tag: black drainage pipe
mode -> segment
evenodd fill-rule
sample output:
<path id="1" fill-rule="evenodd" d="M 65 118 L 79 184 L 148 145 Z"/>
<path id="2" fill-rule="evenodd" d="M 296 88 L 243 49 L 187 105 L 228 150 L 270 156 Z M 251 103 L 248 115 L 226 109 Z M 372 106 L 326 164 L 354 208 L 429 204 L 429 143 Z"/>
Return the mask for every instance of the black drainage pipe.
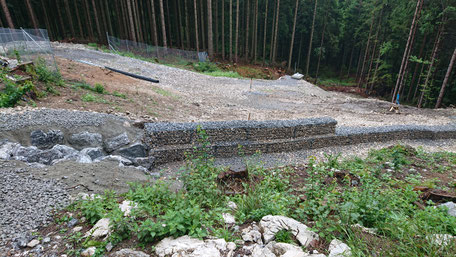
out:
<path id="1" fill-rule="evenodd" d="M 159 80 L 153 79 L 154 78 L 149 78 L 144 76 L 138 75 L 131 73 L 119 70 L 109 67 L 105 66 L 106 69 L 122 74 L 128 76 L 139 79 L 155 83 L 159 83 Z"/>

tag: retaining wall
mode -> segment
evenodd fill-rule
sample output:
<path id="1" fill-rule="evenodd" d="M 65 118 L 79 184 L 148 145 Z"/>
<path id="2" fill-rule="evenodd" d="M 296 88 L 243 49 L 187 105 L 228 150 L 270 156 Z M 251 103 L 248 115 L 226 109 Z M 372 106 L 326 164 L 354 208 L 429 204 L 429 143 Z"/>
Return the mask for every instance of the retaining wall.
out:
<path id="1" fill-rule="evenodd" d="M 145 123 L 145 142 L 151 147 L 150 155 L 155 157 L 156 164 L 185 160 L 185 153 L 192 152 L 195 148 L 199 148 L 197 130 L 198 126 L 205 130 L 210 143 L 209 150 L 214 157 L 231 157 L 239 155 L 239 146 L 242 145 L 242 152 L 248 156 L 259 151 L 265 153 L 286 152 L 335 146 L 339 146 L 372 142 L 383 142 L 408 139 L 426 139 L 431 140 L 456 138 L 456 125 L 434 126 L 423 126 L 409 125 L 362 128 L 348 127 L 336 127 L 337 123 L 334 119 L 328 117 L 307 119 L 272 121 L 235 121 L 188 123 Z"/>

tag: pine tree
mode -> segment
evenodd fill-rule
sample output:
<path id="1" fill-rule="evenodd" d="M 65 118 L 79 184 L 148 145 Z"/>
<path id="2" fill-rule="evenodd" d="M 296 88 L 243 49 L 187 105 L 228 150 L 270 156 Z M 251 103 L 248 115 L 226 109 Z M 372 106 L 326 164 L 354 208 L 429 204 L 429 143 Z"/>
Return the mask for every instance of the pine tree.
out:
<path id="1" fill-rule="evenodd" d="M 291 64 L 293 51 L 294 41 L 296 26 L 297 17 L 298 9 L 299 0 L 296 0 L 295 8 L 294 19 L 293 25 L 292 36 L 290 47 L 288 63 L 288 70 L 292 69 L 291 68 Z"/>
<path id="2" fill-rule="evenodd" d="M 7 5 L 6 0 L 0 0 L 0 3 L 2 6 L 3 11 L 9 27 L 13 29 L 15 28 Z"/>
<path id="3" fill-rule="evenodd" d="M 456 47 L 453 52 L 452 57 L 449 64 L 444 80 L 442 84 L 440 92 L 436 103 L 435 108 L 439 108 L 442 102 L 442 101 L 449 78 L 451 74 L 456 57 Z"/>
<path id="4" fill-rule="evenodd" d="M 315 24 L 315 20 L 317 8 L 317 0 L 315 0 L 314 11 L 313 15 L 311 31 L 309 43 L 307 56 L 306 69 L 306 77 L 308 77 L 309 72 L 310 58 L 312 47 L 312 43 L 314 30 Z"/>

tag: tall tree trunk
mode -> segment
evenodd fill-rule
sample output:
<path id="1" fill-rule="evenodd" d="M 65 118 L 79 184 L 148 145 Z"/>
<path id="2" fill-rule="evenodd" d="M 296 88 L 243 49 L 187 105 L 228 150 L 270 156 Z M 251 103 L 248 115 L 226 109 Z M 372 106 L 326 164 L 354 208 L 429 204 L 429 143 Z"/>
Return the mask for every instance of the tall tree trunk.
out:
<path id="1" fill-rule="evenodd" d="M 234 0 L 228 0 L 230 1 L 229 4 L 229 23 L 229 55 L 230 61 L 233 61 L 232 44 L 232 19 L 232 8 L 233 10 L 232 1 Z"/>
<path id="2" fill-rule="evenodd" d="M 68 0 L 64 0 L 64 2 L 66 14 L 68 18 L 69 25 L 72 37 L 74 38 L 75 36 L 74 26 L 73 23 L 72 16 L 71 14 L 69 5 Z"/>
<path id="3" fill-rule="evenodd" d="M 199 41 L 198 24 L 198 17 L 197 4 L 197 0 L 194 0 L 194 11 L 195 27 L 195 39 L 196 49 L 198 53 L 199 51 Z"/>
<path id="4" fill-rule="evenodd" d="M 323 46 L 325 33 L 326 27 L 327 22 L 326 19 L 325 19 L 322 33 L 320 47 L 319 55 L 317 64 L 317 68 L 315 78 L 315 85 L 318 85 L 318 76 L 320 64 L 322 52 L 322 48 Z"/>
<path id="5" fill-rule="evenodd" d="M 74 1 L 74 10 L 76 14 L 78 24 L 79 32 L 80 37 L 83 38 L 84 34 L 83 27 L 81 21 L 80 15 L 79 13 L 79 9 L 77 3 L 77 1 Z"/>
<path id="6" fill-rule="evenodd" d="M 378 52 L 378 59 L 377 57 L 374 73 L 372 79 L 371 83 L 370 81 L 369 94 L 373 91 L 373 90 L 376 78 L 377 78 L 377 75 L 380 62 L 381 56 L 381 49 L 379 49 Z M 369 84 L 369 81 L 366 82 Z"/>
<path id="7" fill-rule="evenodd" d="M 215 36 L 214 47 L 214 51 L 215 55 L 217 55 L 219 50 L 219 36 L 218 29 L 219 31 L 218 18 L 218 1 L 216 0 L 215 3 L 215 12 L 214 16 L 215 20 Z"/>
<path id="8" fill-rule="evenodd" d="M 366 84 L 365 88 L 367 92 L 368 88 L 371 73 L 372 67 L 372 65 L 374 61 L 376 50 L 377 45 L 378 41 L 378 37 L 380 28 L 380 24 L 382 23 L 382 20 L 383 8 L 380 13 L 375 36 L 373 48 L 372 52 L 369 66 L 367 74 Z"/>
<path id="9" fill-rule="evenodd" d="M 350 74 L 350 71 L 352 66 L 354 53 L 355 51 L 355 44 L 353 44 L 350 57 L 349 64 L 347 71 L 347 75 L 346 77 L 348 78 Z"/>
<path id="10" fill-rule="evenodd" d="M 51 28 L 50 22 L 49 21 L 49 17 L 47 11 L 47 7 L 44 2 L 43 0 L 40 0 L 41 6 L 42 9 L 45 17 L 44 16 L 45 20 L 46 28 L 48 32 L 50 37 L 53 38 L 53 32 Z"/>
<path id="11" fill-rule="evenodd" d="M 187 44 L 187 49 L 190 49 L 190 25 L 188 11 L 188 6 L 187 1 L 189 0 L 184 0 L 185 18 L 185 28 Z"/>
<path id="12" fill-rule="evenodd" d="M 32 24 L 35 29 L 36 29 L 40 28 L 38 27 L 38 23 L 35 16 L 32 5 L 31 4 L 30 0 L 26 0 L 26 3 L 28 11 L 30 15 L 31 21 L 32 19 Z"/>
<path id="13" fill-rule="evenodd" d="M 415 25 L 422 0 L 418 0 L 417 2 L 415 11 L 411 26 L 409 33 L 408 39 L 406 45 L 403 56 L 400 69 L 396 83 L 393 93 L 392 98 L 392 103 L 394 103 L 397 94 L 399 90 L 399 86 L 403 77 L 404 72 L 405 74 L 405 63 L 408 62 L 407 57 L 409 53 L 411 46 L 412 37 Z"/>
<path id="14" fill-rule="evenodd" d="M 154 0 L 150 0 L 151 15 L 150 18 L 151 25 L 153 32 L 153 41 L 155 46 L 158 46 L 158 38 L 157 29 L 156 20 L 155 7 Z"/>
<path id="15" fill-rule="evenodd" d="M 312 26 L 311 31 L 309 43 L 307 56 L 306 69 L 306 77 L 308 77 L 309 71 L 310 59 L 312 47 L 312 43 L 314 30 L 315 24 L 315 20 L 317 8 L 317 0 L 315 0 L 314 10 L 312 22 Z"/>
<path id="16" fill-rule="evenodd" d="M 451 59 L 449 65 L 443 82 L 441 88 L 438 98 L 436 103 L 435 108 L 439 108 L 441 104 L 444 94 L 446 86 L 448 82 L 456 57 L 456 48 L 455 48 Z"/>
<path id="17" fill-rule="evenodd" d="M 166 1 L 166 14 L 168 29 L 167 28 L 168 36 L 168 43 L 171 48 L 173 47 L 173 43 L 172 36 L 173 36 L 171 23 L 170 18 L 169 5 L 169 1 L 170 0 Z"/>
<path id="18" fill-rule="evenodd" d="M 398 91 L 396 92 L 400 95 L 402 95 L 402 94 L 404 83 L 406 80 L 408 73 L 408 66 L 410 57 L 413 47 L 415 40 L 416 28 L 417 30 L 418 25 L 418 21 L 420 17 L 422 7 L 424 0 L 419 0 L 420 4 L 419 3 L 419 8 L 418 13 L 416 19 L 415 25 L 413 28 L 412 36 L 411 41 L 406 58 L 405 64 L 403 70 L 404 70 L 404 74 L 400 80 L 399 87 Z"/>
<path id="19" fill-rule="evenodd" d="M 346 57 L 347 49 L 345 42 L 344 41 L 343 48 L 343 54 L 340 66 L 339 78 L 342 79 L 343 69 L 345 62 Z"/>
<path id="20" fill-rule="evenodd" d="M 304 36 L 304 32 L 301 33 L 299 48 L 298 55 L 298 61 L 296 66 L 295 64 L 295 69 L 294 69 L 296 73 L 296 67 L 300 67 L 302 55 L 301 52 L 302 54 L 302 48 Z"/>
<path id="21" fill-rule="evenodd" d="M 416 63 L 415 66 L 414 72 L 412 78 L 409 88 L 409 89 L 406 100 L 407 102 L 410 101 L 411 93 L 413 89 L 417 74 L 420 63 Z M 418 58 L 422 59 L 423 55 L 424 48 L 426 44 L 427 34 L 425 34 L 420 49 Z"/>
<path id="22" fill-rule="evenodd" d="M 94 12 L 94 16 L 96 24 L 97 32 L 98 33 L 97 36 L 99 42 L 102 37 L 102 35 L 100 26 L 98 17 L 97 10 L 95 2 L 95 0 L 92 0 L 92 7 Z"/>
<path id="23" fill-rule="evenodd" d="M 274 45 L 272 61 L 274 63 L 276 62 L 277 50 L 278 46 L 277 45 L 278 32 L 278 28 L 280 13 L 280 0 L 277 0 L 277 8 L 276 21 L 275 28 Z"/>
<path id="24" fill-rule="evenodd" d="M 162 31 L 163 43 L 163 47 L 166 48 L 167 48 L 166 30 L 165 23 L 164 11 L 163 4 L 163 0 L 159 0 L 160 9 L 161 21 Z"/>
<path id="25" fill-rule="evenodd" d="M 422 107 L 425 91 L 429 82 L 432 72 L 435 61 L 436 61 L 437 53 L 438 52 L 442 34 L 443 34 L 444 28 L 444 23 L 442 23 L 437 34 L 437 36 L 431 59 L 431 63 L 430 63 L 426 77 L 425 83 L 424 83 L 420 97 L 418 104 L 418 108 L 420 108 Z"/>
<path id="26" fill-rule="evenodd" d="M 182 27 L 182 18 L 180 5 L 178 0 L 175 0 L 174 3 L 174 13 L 178 16 L 176 21 L 175 22 L 177 29 L 176 27 L 176 32 L 178 36 L 178 41 L 181 49 L 184 49 L 184 43 Z"/>
<path id="27" fill-rule="evenodd" d="M 236 23 L 235 46 L 235 61 L 238 62 L 238 55 L 239 37 L 239 0 L 237 0 L 236 5 Z"/>
<path id="28" fill-rule="evenodd" d="M 292 36 L 290 47 L 288 63 L 288 69 L 290 72 L 291 66 L 292 56 L 294 43 L 295 31 L 297 18 L 297 14 L 298 8 L 299 0 L 296 0 L 295 9 L 293 25 Z"/>
<path id="29" fill-rule="evenodd" d="M 134 17 L 134 19 L 136 26 L 137 38 L 139 42 L 144 42 L 143 37 L 142 31 L 142 27 L 140 21 L 140 17 L 138 4 L 138 0 L 133 0 L 133 5 L 132 5 Z"/>
<path id="30" fill-rule="evenodd" d="M 367 59 L 370 48 L 370 43 L 371 35 L 373 27 L 375 16 L 376 15 L 372 14 L 372 18 L 367 42 L 363 60 L 362 62 L 360 75 L 359 78 L 357 87 L 360 88 L 362 83 L 363 83 L 364 73 L 365 64 Z"/>
<path id="31" fill-rule="evenodd" d="M 212 16 L 212 2 L 211 0 L 207 0 L 207 5 L 208 27 L 208 53 L 211 58 L 212 58 L 214 54 L 213 43 L 213 35 Z"/>
<path id="32" fill-rule="evenodd" d="M 109 5 L 108 4 L 107 0 L 104 1 L 105 7 L 105 11 L 106 15 L 105 15 L 107 19 L 107 22 L 109 34 L 114 35 L 114 34 L 111 22 Z"/>
<path id="33" fill-rule="evenodd" d="M 245 47 L 245 56 L 246 60 L 248 58 L 249 50 L 249 36 L 250 18 L 250 0 L 246 0 L 246 6 L 247 4 L 246 11 L 246 26 Z"/>
<path id="34" fill-rule="evenodd" d="M 9 27 L 13 29 L 15 28 L 7 5 L 6 0 L 0 0 L 0 2 L 2 6 L 3 11 Z"/>
<path id="35" fill-rule="evenodd" d="M 93 31 L 92 21 L 91 16 L 89 11 L 90 9 L 89 5 L 88 0 L 84 0 L 84 4 L 86 16 L 86 20 L 88 25 L 89 37 L 91 39 L 93 39 L 94 38 Z"/>
<path id="36" fill-rule="evenodd" d="M 133 13 L 131 4 L 131 0 L 127 0 L 127 6 L 129 19 L 130 27 L 130 36 L 132 40 L 132 41 L 136 42 L 136 34 L 134 22 Z M 97 26 L 98 28 L 98 24 L 97 22 Z M 91 0 L 93 1 L 95 0 Z"/>
<path id="37" fill-rule="evenodd" d="M 57 0 L 55 4 L 57 12 L 57 14 L 60 25 L 62 37 L 65 38 L 67 36 L 66 33 L 65 27 L 64 24 L 63 17 L 61 12 L 61 8 L 57 5 L 59 5 L 59 1 Z"/>
<path id="38" fill-rule="evenodd" d="M 225 60 L 225 0 L 221 0 L 222 2 L 222 19 L 221 23 L 222 29 L 222 48 L 222 59 Z"/>
<path id="39" fill-rule="evenodd" d="M 200 17 L 201 36 L 202 46 L 206 51 L 206 38 L 205 31 L 206 31 L 204 15 L 204 0 L 200 0 Z"/>
<path id="40" fill-rule="evenodd" d="M 277 2 L 279 0 L 275 0 L 273 8 L 273 18 L 271 28 L 271 34 L 270 49 L 269 58 L 270 62 L 272 62 L 273 52 L 273 48 L 275 32 L 275 26 L 276 14 L 277 14 L 276 10 Z"/>
<path id="41" fill-rule="evenodd" d="M 254 36 L 253 57 L 253 61 L 254 63 L 257 59 L 258 41 L 258 0 L 255 0 L 255 6 L 254 31 Z"/>
<path id="42" fill-rule="evenodd" d="M 269 0 L 264 0 L 266 1 L 265 10 L 264 24 L 263 47 L 263 65 L 265 64 L 266 54 L 266 50 L 267 32 L 267 27 L 268 9 L 268 4 Z"/>

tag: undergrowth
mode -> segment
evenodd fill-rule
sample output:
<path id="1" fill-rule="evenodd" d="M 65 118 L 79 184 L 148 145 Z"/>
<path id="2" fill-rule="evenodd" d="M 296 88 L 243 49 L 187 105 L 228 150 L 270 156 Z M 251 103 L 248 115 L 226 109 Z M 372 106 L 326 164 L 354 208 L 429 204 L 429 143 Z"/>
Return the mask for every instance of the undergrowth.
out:
<path id="1" fill-rule="evenodd" d="M 199 238 L 214 236 L 232 241 L 240 238 L 240 233 L 223 225 L 222 212 L 232 212 L 235 216 L 238 225 L 260 220 L 264 215 L 282 215 L 294 218 L 312 227 L 326 243 L 337 237 L 350 245 L 354 256 L 455 256 L 456 250 L 452 245 L 438 245 L 429 238 L 436 234 L 445 234 L 456 235 L 456 217 L 449 216 L 444 208 L 434 208 L 435 204 L 431 202 L 423 203 L 424 207 L 415 204 L 420 201 L 419 194 L 409 183 L 396 179 L 394 175 L 407 173 L 413 165 L 431 160 L 438 161 L 435 166 L 443 165 L 449 167 L 451 173 L 456 171 L 456 154 L 446 153 L 429 154 L 419 150 L 415 150 L 399 145 L 394 147 L 371 151 L 366 159 L 354 158 L 339 160 L 338 156 L 327 155 L 327 160 L 318 162 L 315 157 L 310 158 L 306 170 L 307 176 L 303 183 L 297 183 L 294 170 L 290 168 L 266 169 L 261 164 L 247 162 L 249 178 L 242 184 L 243 193 L 226 196 L 217 181 L 217 175 L 226 168 L 216 166 L 210 151 L 207 133 L 198 128 L 199 143 L 192 153 L 187 154 L 187 164 L 181 170 L 183 189 L 176 191 L 171 190 L 168 183 L 160 180 L 150 184 L 131 183 L 129 192 L 121 195 L 109 192 L 100 198 L 80 201 L 74 207 L 92 224 L 102 217 L 108 217 L 114 221 L 112 227 L 113 232 L 107 241 L 115 244 L 135 236 L 143 247 L 147 247 L 165 237 L 188 235 Z M 118 207 L 119 198 L 134 201 L 138 205 L 132 212 L 131 217 L 124 217 Z M 276 236 L 278 242 L 294 243 L 294 239 L 288 231 L 280 231 Z M 375 229 L 377 234 L 368 236 L 357 229 L 354 224 Z M 237 205 L 237 211 L 231 211 L 226 207 L 228 201 L 234 201 Z M 341 170 L 348 173 L 342 180 L 334 175 Z"/>

